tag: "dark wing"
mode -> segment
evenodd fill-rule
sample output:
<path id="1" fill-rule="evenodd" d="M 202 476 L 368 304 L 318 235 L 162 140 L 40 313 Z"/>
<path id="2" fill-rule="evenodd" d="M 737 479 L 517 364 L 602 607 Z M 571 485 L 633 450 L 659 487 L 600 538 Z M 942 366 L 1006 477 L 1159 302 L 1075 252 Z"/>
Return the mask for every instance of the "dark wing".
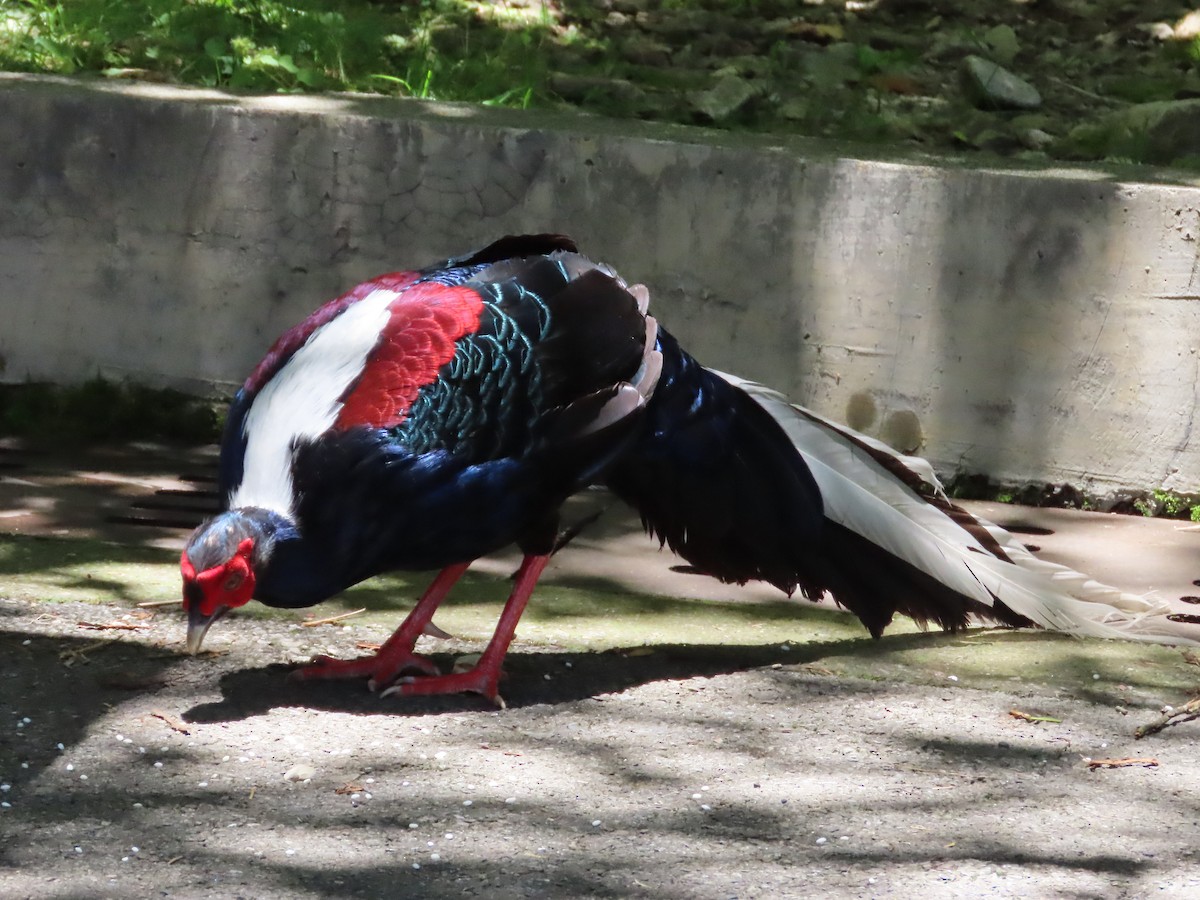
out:
<path id="1" fill-rule="evenodd" d="M 580 430 L 610 401 L 622 385 L 634 379 L 646 353 L 646 318 L 622 281 L 576 254 L 558 253 L 492 264 L 478 271 L 458 289 L 476 292 L 482 306 L 476 328 L 458 339 L 453 356 L 417 394 L 405 418 L 395 429 L 396 439 L 416 453 L 445 450 L 474 462 L 521 454 L 563 429 Z"/>

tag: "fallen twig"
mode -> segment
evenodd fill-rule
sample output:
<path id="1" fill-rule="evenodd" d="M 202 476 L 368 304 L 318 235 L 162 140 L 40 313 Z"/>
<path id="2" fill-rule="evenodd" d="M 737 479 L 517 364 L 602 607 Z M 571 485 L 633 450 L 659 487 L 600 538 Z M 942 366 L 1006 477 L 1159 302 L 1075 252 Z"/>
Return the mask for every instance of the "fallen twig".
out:
<path id="1" fill-rule="evenodd" d="M 1096 759 L 1082 757 L 1089 770 L 1131 767 L 1156 767 L 1161 763 L 1155 758 L 1118 758 Z"/>
<path id="2" fill-rule="evenodd" d="M 86 655 L 92 651 L 114 643 L 114 639 L 103 639 L 77 648 L 71 648 L 64 650 L 59 653 L 59 659 L 66 667 L 70 667 L 79 661 L 86 661 Z"/>
<path id="3" fill-rule="evenodd" d="M 103 623 L 83 621 L 78 621 L 77 626 L 84 628 L 103 631 L 108 630 L 120 630 L 127 631 L 142 630 L 149 627 L 148 623 L 131 623 L 115 622 Z"/>
<path id="4" fill-rule="evenodd" d="M 358 793 L 362 793 L 364 789 L 363 785 L 352 782 L 348 782 L 343 785 L 335 789 L 335 794 L 344 795 Z"/>
<path id="5" fill-rule="evenodd" d="M 360 640 L 355 643 L 355 649 L 371 652 L 377 652 L 382 648 L 382 644 L 375 642 Z"/>
<path id="6" fill-rule="evenodd" d="M 1181 707 L 1164 712 L 1158 720 L 1138 727 L 1134 733 L 1135 738 L 1140 738 L 1163 731 L 1167 727 L 1200 717 L 1200 696 L 1189 701 Z"/>
<path id="7" fill-rule="evenodd" d="M 360 615 L 366 612 L 366 608 L 360 608 L 360 609 L 320 619 L 307 620 L 301 623 L 303 627 L 314 627 L 327 624 L 333 624 L 352 617 Z"/>
<path id="8" fill-rule="evenodd" d="M 190 735 L 190 730 L 185 724 L 175 717 L 158 710 L 155 710 L 150 713 L 152 717 L 157 718 L 165 722 L 172 730 L 185 735 Z"/>
<path id="9" fill-rule="evenodd" d="M 152 608 L 172 606 L 182 606 L 181 599 L 170 599 L 168 600 L 147 601 L 139 602 L 137 605 L 138 608 Z"/>
<path id="10" fill-rule="evenodd" d="M 1062 719 L 1053 717 L 1030 714 L 1016 709 L 1011 709 L 1008 714 L 1014 718 L 1034 723 L 1045 723 L 1062 724 Z"/>

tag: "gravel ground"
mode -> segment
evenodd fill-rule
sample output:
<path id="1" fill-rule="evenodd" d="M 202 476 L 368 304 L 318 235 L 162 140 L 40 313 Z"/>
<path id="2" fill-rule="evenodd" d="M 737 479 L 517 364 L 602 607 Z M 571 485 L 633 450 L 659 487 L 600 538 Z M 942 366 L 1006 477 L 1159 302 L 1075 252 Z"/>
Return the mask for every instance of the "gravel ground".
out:
<path id="1" fill-rule="evenodd" d="M 1065 664 L 1087 644 L 1009 635 L 1062 664 L 1040 684 L 999 673 L 995 682 L 934 672 L 934 680 L 905 678 L 901 651 L 947 641 L 946 636 L 903 635 L 877 643 L 879 666 L 856 675 L 839 672 L 838 644 L 785 647 L 664 646 L 597 653 L 562 652 L 518 642 L 510 659 L 506 711 L 469 698 L 376 699 L 357 684 L 295 685 L 278 663 L 330 647 L 349 655 L 361 634 L 305 629 L 279 620 L 240 620 L 214 656 L 180 656 L 181 621 L 175 609 L 142 619 L 126 606 L 0 600 L 0 894 L 6 897 L 568 897 L 1094 897 L 1200 897 L 1200 759 L 1194 722 L 1134 742 L 1133 727 L 1154 718 L 1161 695 Z M 1090 771 L 1084 758 L 1154 757 L 1160 765 Z M 80 621 L 134 624 L 135 631 L 80 632 Z M 1062 723 L 1018 721 L 1011 710 L 1054 716 Z"/>

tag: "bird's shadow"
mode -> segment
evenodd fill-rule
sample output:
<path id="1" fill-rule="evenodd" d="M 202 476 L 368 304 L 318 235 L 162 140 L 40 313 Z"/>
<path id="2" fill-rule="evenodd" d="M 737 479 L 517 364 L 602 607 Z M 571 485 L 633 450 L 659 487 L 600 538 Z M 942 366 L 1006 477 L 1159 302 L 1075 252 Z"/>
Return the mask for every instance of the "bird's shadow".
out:
<path id="1" fill-rule="evenodd" d="M 594 698 L 659 681 L 710 677 L 777 665 L 795 667 L 843 656 L 914 649 L 941 644 L 952 637 L 939 632 L 887 636 L 877 641 L 867 638 L 810 644 L 728 645 L 659 645 L 617 649 L 591 653 L 533 652 L 509 654 L 499 690 L 508 708 L 567 703 Z M 494 708 L 488 700 L 472 695 L 393 697 L 382 698 L 368 691 L 363 680 L 301 682 L 288 678 L 292 666 L 276 664 L 230 672 L 219 678 L 220 700 L 196 705 L 183 714 L 187 721 L 201 723 L 237 721 L 268 713 L 277 707 L 296 707 L 362 714 L 417 716 Z M 443 653 L 430 656 L 442 671 L 448 671 L 454 658 Z M 1018 632 L 1004 636 L 1019 639 Z"/>

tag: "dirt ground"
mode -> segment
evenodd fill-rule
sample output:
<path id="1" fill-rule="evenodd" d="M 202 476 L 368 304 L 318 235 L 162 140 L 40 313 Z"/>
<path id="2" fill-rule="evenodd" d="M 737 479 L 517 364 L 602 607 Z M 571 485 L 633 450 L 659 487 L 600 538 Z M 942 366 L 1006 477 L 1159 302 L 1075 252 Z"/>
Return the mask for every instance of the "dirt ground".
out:
<path id="1" fill-rule="evenodd" d="M 0 893 L 7 897 L 656 897 L 1196 897 L 1200 891 L 1200 759 L 1195 722 L 1135 742 L 1134 725 L 1154 720 L 1162 690 L 1135 667 L 1113 666 L 1086 643 L 998 633 L 965 639 L 903 634 L 872 646 L 864 666 L 845 666 L 841 654 L 863 654 L 862 641 L 762 646 L 664 645 L 588 654 L 523 645 L 510 660 L 506 711 L 469 699 L 379 700 L 358 685 L 296 685 L 273 660 L 302 659 L 329 639 L 277 620 L 242 620 L 218 656 L 190 659 L 179 653 L 180 620 L 170 614 L 139 622 L 118 604 L 0 602 L 0 791 Z M 1038 672 L 930 672 L 897 660 L 948 643 L 986 643 L 1024 652 Z M 79 621 L 138 623 L 137 631 L 80 634 Z M 1157 759 L 1158 763 L 1091 771 L 1085 759 Z M 1062 720 L 1040 723 L 1014 718 L 1011 710 Z"/>
<path id="2" fill-rule="evenodd" d="M 323 651 L 345 656 L 386 637 L 421 586 L 419 576 L 356 590 L 318 615 L 366 606 L 367 613 L 337 625 L 304 627 L 304 611 L 243 615 L 216 625 L 200 658 L 185 657 L 179 607 L 138 608 L 138 601 L 170 599 L 178 590 L 178 547 L 203 491 L 166 470 L 205 463 L 206 455 L 170 459 L 159 468 L 136 455 L 83 461 L 71 472 L 52 460 L 9 457 L 0 479 L 0 778 L 0 895 L 6 898 L 285 897 L 921 897 L 1200 897 L 1200 721 L 1184 721 L 1138 741 L 1133 733 L 1200 690 L 1197 656 L 1180 649 L 983 630 L 956 637 L 902 627 L 875 643 L 846 615 L 759 589 L 734 589 L 679 570 L 624 518 L 603 519 L 557 557 L 524 620 L 506 667 L 504 711 L 471 697 L 379 700 L 360 684 L 302 685 L 287 680 L 288 666 Z M 1129 587 L 1176 598 L 1191 595 L 1199 534 L 1185 524 L 1055 510 L 982 509 L 1037 537 L 1047 554 Z M 480 650 L 494 622 L 514 559 L 481 562 L 437 622 L 460 638 L 428 646 L 444 669 L 460 653 Z M 130 526 L 130 508 L 178 526 Z M 1129 583 L 1130 572 L 1155 573 L 1155 583 Z M 1128 763 L 1092 770 L 1089 759 Z"/>

